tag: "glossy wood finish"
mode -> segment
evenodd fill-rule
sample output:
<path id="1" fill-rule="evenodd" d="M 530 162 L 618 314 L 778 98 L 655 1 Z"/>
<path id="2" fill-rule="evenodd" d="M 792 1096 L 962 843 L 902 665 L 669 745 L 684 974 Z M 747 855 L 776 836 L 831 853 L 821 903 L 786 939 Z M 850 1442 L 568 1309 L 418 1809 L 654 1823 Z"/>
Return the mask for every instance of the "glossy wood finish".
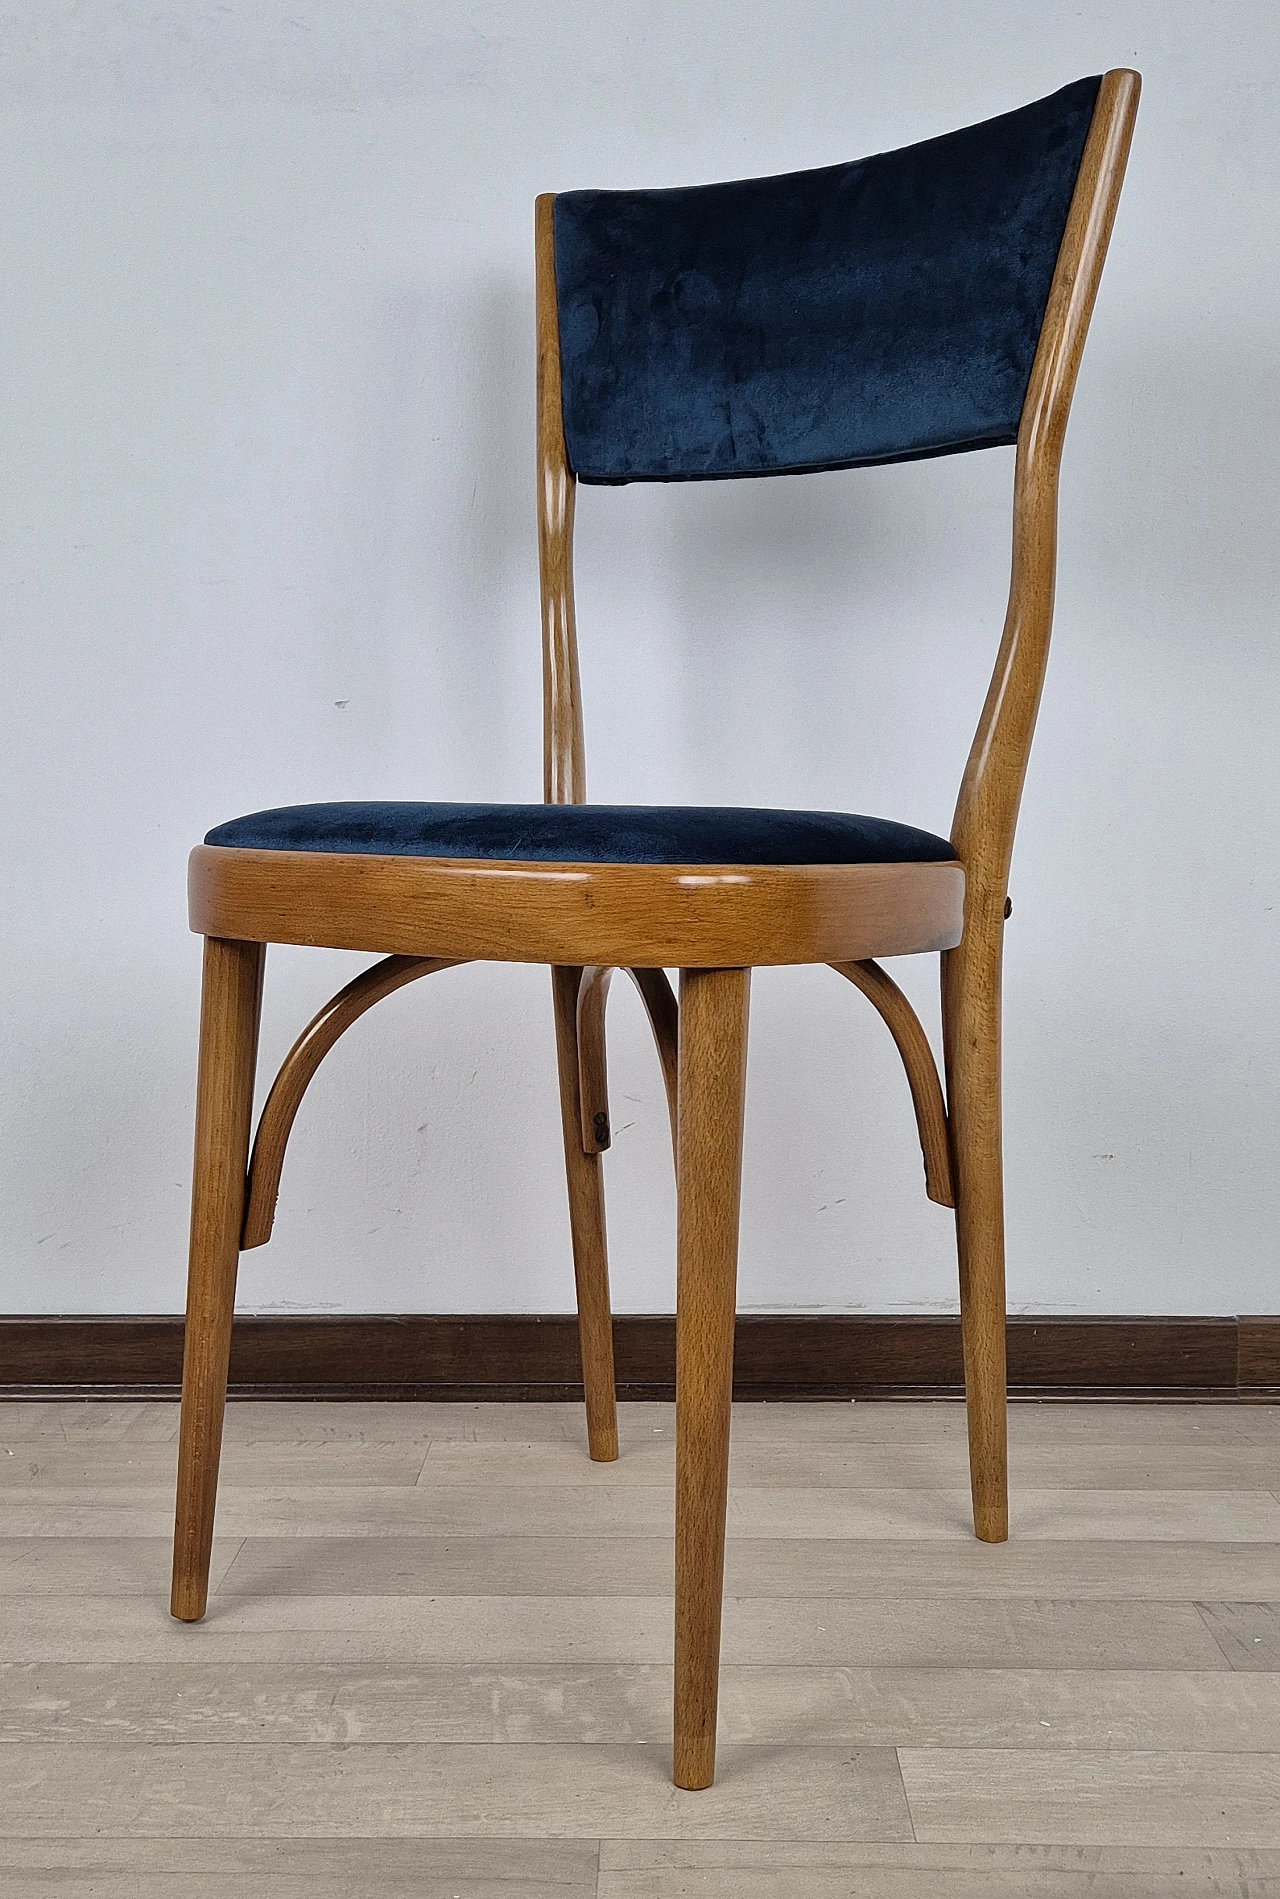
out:
<path id="1" fill-rule="evenodd" d="M 851 960 L 935 950 L 959 942 L 963 915 L 963 871 L 952 863 L 789 866 L 568 865 L 222 849 L 200 845 L 190 856 L 189 887 L 191 927 L 207 935 L 225 935 L 232 920 L 243 939 L 379 951 L 457 961 L 484 960 L 617 967 L 757 966 Z"/>
<path id="2" fill-rule="evenodd" d="M 674 1149 L 678 1153 L 678 1004 L 665 971 L 651 968 L 632 968 L 628 972 L 639 992 L 647 1013 L 663 1075 Z"/>
<path id="3" fill-rule="evenodd" d="M 612 970 L 606 967 L 591 967 L 583 969 L 577 1002 L 577 1022 L 581 1135 L 584 1152 L 596 1155 L 607 1150 L 611 1140 L 607 1075 L 605 1015 Z"/>
<path id="4" fill-rule="evenodd" d="M 896 983 L 872 960 L 831 965 L 871 1001 L 892 1033 L 907 1075 L 923 1155 L 927 1197 L 946 1207 L 955 1207 L 947 1116 L 941 1083 L 928 1038 L 913 1008 Z"/>
<path id="5" fill-rule="evenodd" d="M 1020 426 L 1015 464 L 1012 575 L 1003 639 L 961 786 L 951 836 L 966 876 L 965 922 L 962 942 L 944 956 L 942 973 L 945 1064 L 957 1203 L 957 1238 L 966 1366 L 975 1529 L 984 1541 L 1003 1541 L 1008 1533 L 1005 1403 L 1005 1297 L 1001 1117 L 1001 967 L 1009 869 L 1018 809 L 1044 676 L 1053 614 L 1058 473 L 1069 406 L 1123 179 L 1141 85 L 1137 73 L 1114 70 L 1103 78 L 1066 226 Z"/>
<path id="6" fill-rule="evenodd" d="M 987 1542 L 1007 1536 L 1005 1314 L 1000 1124 L 1000 975 L 1009 863 L 1052 620 L 1058 466 L 1071 393 L 1116 205 L 1137 103 L 1138 75 L 1114 71 L 1103 79 L 1059 257 L 1017 443 L 1012 580 L 1004 636 L 956 807 L 953 864 L 775 867 L 533 864 L 200 849 L 191 857 L 191 925 L 215 941 L 205 995 L 209 1051 L 202 1068 L 201 1127 L 181 1474 L 175 1614 L 200 1614 L 207 1561 L 248 1128 L 243 1082 L 252 1072 L 247 970 L 262 971 L 258 944 L 275 941 L 390 953 L 395 964 L 478 959 L 552 964 L 563 1125 L 591 1453 L 615 1456 L 613 1357 L 599 1151 L 609 1141 L 604 1019 L 609 969 L 629 968 L 649 1009 L 677 1128 L 678 1220 L 675 1780 L 683 1787 L 707 1787 L 713 1776 L 748 984 L 752 966 L 829 962 L 871 998 L 894 1033 L 910 1079 L 932 1198 L 955 1201 L 974 1527 Z M 544 671 L 545 795 L 550 802 L 582 802 L 587 784 L 571 567 L 575 487 L 563 444 L 551 196 L 537 200 L 537 479 Z M 901 993 L 871 958 L 942 950 L 946 1109 L 924 1033 Z M 258 1234 L 309 1061 L 360 993 L 305 1032 L 267 1131 L 249 1233 Z M 683 969 L 678 1019 L 663 970 Z"/>
<path id="7" fill-rule="evenodd" d="M 578 1314 L 578 1329 L 590 1456 L 596 1461 L 613 1461 L 617 1456 L 615 1381 L 602 1169 L 598 1153 L 584 1150 L 580 1092 L 580 1054 L 578 1042 L 579 993 L 584 971 L 575 967 L 556 967 L 552 973 L 562 1125 Z"/>
<path id="8" fill-rule="evenodd" d="M 682 971 L 680 999 L 679 1062 L 676 1408 L 675 1666 L 673 1776 L 677 1786 L 696 1790 L 710 1786 L 714 1776 L 727 1488 L 750 974 L 748 970 Z"/>
<path id="9" fill-rule="evenodd" d="M 204 955 L 181 1429 L 170 1613 L 180 1620 L 199 1620 L 206 1606 L 240 1234 L 243 1214 L 264 963 L 261 944 L 206 939 Z"/>
<path id="10" fill-rule="evenodd" d="M 583 802 L 586 797 L 585 757 L 574 600 L 573 531 L 576 483 L 568 467 L 563 434 L 558 319 L 554 267 L 554 194 L 543 194 L 535 203 L 538 531 L 542 613 L 544 705 L 544 796 L 546 803 Z"/>
<path id="11" fill-rule="evenodd" d="M 606 1034 L 606 1008 L 612 971 L 606 968 L 585 969 L 578 1002 L 579 1065 L 583 1148 L 588 1153 L 604 1152 L 611 1142 L 607 1082 Z M 678 1055 L 678 1004 L 664 969 L 634 968 L 627 970 L 644 1004 L 662 1071 L 674 1151 L 677 1141 Z"/>
<path id="12" fill-rule="evenodd" d="M 250 1161 L 241 1250 L 249 1250 L 265 1244 L 271 1236 L 282 1169 L 289 1136 L 304 1094 L 322 1061 L 345 1031 L 377 1002 L 412 981 L 456 964 L 439 959 L 393 956 L 362 972 L 329 1000 L 306 1027 L 281 1066 L 261 1114 Z"/>

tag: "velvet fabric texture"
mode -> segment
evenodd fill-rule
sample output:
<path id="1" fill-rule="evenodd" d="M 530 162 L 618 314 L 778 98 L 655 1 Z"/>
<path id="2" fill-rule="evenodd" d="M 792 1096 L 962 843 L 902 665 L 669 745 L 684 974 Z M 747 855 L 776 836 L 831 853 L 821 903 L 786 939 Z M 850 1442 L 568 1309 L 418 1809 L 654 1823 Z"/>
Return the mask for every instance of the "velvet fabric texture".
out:
<path id="1" fill-rule="evenodd" d="M 1065 221 L 1101 79 L 1090 76 L 1020 110 L 896 152 L 818 170 L 686 189 L 572 192 L 556 196 L 553 219 L 565 438 L 570 467 L 587 484 L 765 475 L 917 458 L 1015 441 Z"/>
<path id="2" fill-rule="evenodd" d="M 208 845 L 267 850 L 398 855 L 417 857 L 583 863 L 728 864 L 842 864 L 953 861 L 955 852 L 948 841 L 913 827 L 858 815 L 728 807 L 681 807 L 356 802 L 292 806 L 252 814 L 215 827 L 204 839 Z"/>

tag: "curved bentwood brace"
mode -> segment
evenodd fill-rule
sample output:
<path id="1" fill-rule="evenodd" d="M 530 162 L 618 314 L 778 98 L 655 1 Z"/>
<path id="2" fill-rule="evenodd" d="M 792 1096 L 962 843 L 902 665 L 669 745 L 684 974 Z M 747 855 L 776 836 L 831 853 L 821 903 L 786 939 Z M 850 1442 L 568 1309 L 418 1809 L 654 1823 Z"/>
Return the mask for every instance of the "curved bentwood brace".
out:
<path id="1" fill-rule="evenodd" d="M 459 964 L 443 959 L 391 956 L 364 971 L 331 998 L 304 1029 L 283 1062 L 262 1109 L 249 1166 L 242 1251 L 266 1244 L 271 1236 L 287 1144 L 305 1092 L 324 1059 L 347 1029 L 384 997 L 425 976 Z M 928 1038 L 902 991 L 874 961 L 831 965 L 873 1002 L 892 1033 L 906 1070 L 918 1125 L 929 1197 L 944 1206 L 954 1206 L 945 1105 Z M 582 1141 L 585 1153 L 602 1153 L 610 1145 L 605 1020 L 611 968 L 585 968 L 576 1000 Z M 678 1004 L 666 973 L 658 969 L 628 970 L 644 1004 L 660 1061 L 674 1146 L 677 1130 L 678 1076 Z"/>
<path id="2" fill-rule="evenodd" d="M 908 999 L 878 963 L 869 959 L 830 965 L 872 1002 L 891 1032 L 906 1070 L 924 1162 L 927 1196 L 939 1205 L 955 1207 L 947 1114 L 941 1082 L 928 1038 Z"/>
<path id="3" fill-rule="evenodd" d="M 283 1164 L 290 1133 L 303 1097 L 322 1061 L 346 1030 L 381 999 L 411 982 L 442 969 L 458 966 L 456 962 L 439 959 L 391 955 L 361 973 L 328 1001 L 297 1039 L 279 1070 L 261 1114 L 249 1166 L 241 1249 L 248 1250 L 265 1244 L 271 1236 Z"/>
<path id="4" fill-rule="evenodd" d="M 612 1140 L 608 1101 L 605 1014 L 612 968 L 595 967 L 584 969 L 577 1005 L 582 1141 L 585 1153 L 605 1152 Z M 665 970 L 657 968 L 632 968 L 627 970 L 641 998 L 652 1030 L 662 1073 L 674 1148 L 677 1137 L 678 1068 L 678 1004 Z"/>
<path id="5" fill-rule="evenodd" d="M 955 1206 L 946 1108 L 937 1066 L 925 1031 L 906 996 L 879 964 L 869 959 L 830 965 L 871 1001 L 892 1034 L 907 1076 L 923 1155 L 927 1197 L 950 1209 Z M 577 1004 L 577 1017 L 582 1146 L 586 1153 L 600 1154 L 610 1146 L 611 1128 L 608 1099 L 605 1018 L 611 968 L 584 968 Z M 678 1004 L 665 970 L 631 969 L 629 973 L 644 1002 L 662 1069 L 674 1148 L 678 1129 Z"/>

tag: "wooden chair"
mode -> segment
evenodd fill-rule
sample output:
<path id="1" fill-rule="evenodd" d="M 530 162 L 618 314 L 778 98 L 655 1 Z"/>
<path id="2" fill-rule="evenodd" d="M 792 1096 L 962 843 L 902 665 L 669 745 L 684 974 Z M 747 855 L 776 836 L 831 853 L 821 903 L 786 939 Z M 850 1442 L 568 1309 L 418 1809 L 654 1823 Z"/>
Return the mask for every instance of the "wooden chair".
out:
<path id="1" fill-rule="evenodd" d="M 665 1075 L 677 1154 L 678 1246 L 674 1781 L 685 1789 L 709 1786 L 714 1766 L 749 980 L 753 965 L 830 963 L 880 1010 L 904 1058 L 918 1119 L 929 1197 L 956 1210 L 974 1524 L 984 1541 L 1007 1537 L 1005 1327 L 1000 1101 L 1000 975 L 1008 868 L 1053 615 L 1057 475 L 1068 409 L 1121 184 L 1140 87 L 1137 74 L 1116 70 L 980 126 L 856 165 L 687 191 L 574 193 L 537 200 L 538 512 L 543 614 L 546 802 L 542 806 L 328 805 L 257 814 L 216 829 L 190 859 L 190 926 L 206 937 L 172 1613 L 192 1621 L 205 1611 L 238 1252 L 269 1238 L 286 1139 L 306 1086 L 329 1047 L 364 1011 L 400 985 L 468 959 L 551 965 L 589 1451 L 599 1461 L 618 1454 L 600 1154 L 609 1144 L 603 1017 L 610 970 L 628 970 L 647 1005 Z M 1011 589 L 1003 636 L 947 841 L 900 825 L 836 814 L 588 806 L 572 587 L 574 481 L 715 478 L 850 466 L 1015 442 Z M 311 1022 L 284 1062 L 249 1144 L 265 945 L 272 942 L 383 952 Z M 946 1098 L 921 1024 L 874 957 L 941 951 Z M 663 972 L 680 969 L 679 1005 Z"/>

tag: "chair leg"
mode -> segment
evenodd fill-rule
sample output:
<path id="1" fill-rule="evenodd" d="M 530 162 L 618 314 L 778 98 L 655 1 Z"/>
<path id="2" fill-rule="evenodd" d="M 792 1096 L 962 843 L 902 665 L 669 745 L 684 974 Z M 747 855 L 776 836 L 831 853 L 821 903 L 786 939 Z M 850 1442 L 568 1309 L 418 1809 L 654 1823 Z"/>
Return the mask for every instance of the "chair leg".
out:
<path id="1" fill-rule="evenodd" d="M 1001 945 L 998 927 L 976 948 L 967 943 L 943 956 L 943 1009 L 949 1116 L 955 1178 L 957 1241 L 973 1511 L 976 1536 L 986 1542 L 1003 1542 L 1008 1536 L 1006 1315 L 1001 1115 Z"/>
<path id="2" fill-rule="evenodd" d="M 679 1015 L 676 1538 L 675 1551 L 675 1664 L 673 1777 L 678 1787 L 697 1790 L 710 1786 L 714 1775 L 733 1360 L 742 1142 L 750 970 L 682 971 Z"/>
<path id="3" fill-rule="evenodd" d="M 552 971 L 562 1120 L 589 1451 L 592 1461 L 612 1461 L 618 1456 L 613 1341 L 609 1289 L 601 1155 L 583 1151 L 577 1023 L 577 1001 L 583 971 L 573 967 L 554 967 Z"/>
<path id="4" fill-rule="evenodd" d="M 206 1606 L 236 1278 L 244 1205 L 265 945 L 209 938 L 205 941 L 187 1304 L 171 1606 L 171 1615 L 187 1622 L 201 1619 Z"/>

